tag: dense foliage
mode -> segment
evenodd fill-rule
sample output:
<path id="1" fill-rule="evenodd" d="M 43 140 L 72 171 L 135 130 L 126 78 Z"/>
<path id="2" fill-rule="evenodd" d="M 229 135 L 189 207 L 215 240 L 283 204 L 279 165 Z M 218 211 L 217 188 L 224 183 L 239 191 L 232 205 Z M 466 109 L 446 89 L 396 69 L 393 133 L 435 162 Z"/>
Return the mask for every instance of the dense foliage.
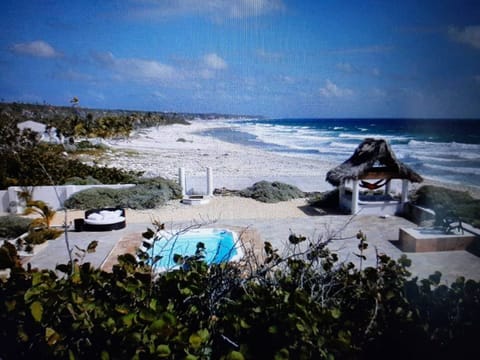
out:
<path id="1" fill-rule="evenodd" d="M 210 266 L 194 259 L 180 270 L 154 275 L 147 266 L 130 255 L 119 256 L 119 264 L 109 273 L 93 268 L 87 263 L 75 263 L 72 273 L 70 265 L 58 265 L 61 276 L 52 271 L 24 270 L 19 264 L 13 246 L 5 245 L 0 249 L 0 269 L 10 268 L 8 279 L 0 283 L 0 358 L 5 359 L 55 358 L 86 359 L 288 359 L 405 358 L 412 359 L 435 358 L 464 358 L 477 348 L 476 339 L 480 330 L 480 283 L 470 280 L 459 279 L 449 287 L 439 284 L 440 274 L 435 274 L 424 280 L 410 279 L 407 269 L 409 262 L 405 257 L 397 262 L 382 254 L 378 254 L 376 267 L 360 268 L 351 263 L 338 263 L 336 255 L 328 250 L 325 242 L 309 243 L 304 237 L 291 234 L 289 239 L 294 251 L 283 258 L 269 243 L 265 243 L 265 256 L 262 261 L 249 255 L 242 263 Z M 359 258 L 367 245 L 365 236 L 359 232 Z"/>
<path id="2" fill-rule="evenodd" d="M 418 189 L 412 199 L 415 204 L 433 209 L 437 216 L 437 223 L 441 224 L 443 218 L 447 216 L 456 216 L 476 227 L 480 227 L 480 200 L 474 198 L 466 191 L 458 191 L 436 186 L 426 185 Z"/>
<path id="3" fill-rule="evenodd" d="M 31 223 L 32 223 L 32 219 L 27 218 L 15 215 L 7 215 L 5 216 L 0 216 L 0 238 L 13 239 L 19 236 L 28 231 Z"/>
<path id="4" fill-rule="evenodd" d="M 338 211 L 339 207 L 339 189 L 334 189 L 334 190 L 323 192 L 315 195 L 309 198 L 309 205 L 326 210 L 333 210 Z"/>
<path id="5" fill-rule="evenodd" d="M 102 188 L 95 188 L 89 189 L 75 193 L 65 201 L 65 207 L 75 209 L 86 209 L 108 207 L 122 207 L 134 209 L 149 209 L 157 207 L 164 204 L 168 200 L 181 197 L 181 188 L 176 182 L 158 177 L 159 178 L 141 179 L 138 180 L 136 185 L 132 187 L 120 189 Z"/>
<path id="6" fill-rule="evenodd" d="M 301 198 L 305 196 L 304 192 L 292 185 L 287 184 L 275 181 L 275 182 L 260 181 L 254 184 L 250 187 L 242 190 L 239 193 L 240 196 L 251 198 L 255 199 L 255 200 L 267 203 L 273 203 L 290 200 L 297 198 Z"/>
<path id="7" fill-rule="evenodd" d="M 12 186 L 35 186 L 40 185 L 63 184 L 68 179 L 73 177 L 86 178 L 90 176 L 105 184 L 128 183 L 135 181 L 140 174 L 132 172 L 127 172 L 114 168 L 90 166 L 65 155 L 63 146 L 43 143 L 39 142 L 37 134 L 27 130 L 22 132 L 17 128 L 14 120 L 0 114 L 0 137 L 3 141 L 0 145 L 0 189 Z"/>

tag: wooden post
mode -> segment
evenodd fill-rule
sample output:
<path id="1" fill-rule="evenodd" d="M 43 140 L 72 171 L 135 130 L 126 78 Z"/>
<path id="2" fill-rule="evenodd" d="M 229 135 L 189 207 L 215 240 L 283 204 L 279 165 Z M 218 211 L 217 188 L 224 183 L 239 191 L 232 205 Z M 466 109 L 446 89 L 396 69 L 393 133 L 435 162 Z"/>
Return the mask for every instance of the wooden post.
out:
<path id="1" fill-rule="evenodd" d="M 352 199 L 351 210 L 351 214 L 356 214 L 358 211 L 359 191 L 359 184 L 358 180 L 353 180 L 352 193 Z"/>

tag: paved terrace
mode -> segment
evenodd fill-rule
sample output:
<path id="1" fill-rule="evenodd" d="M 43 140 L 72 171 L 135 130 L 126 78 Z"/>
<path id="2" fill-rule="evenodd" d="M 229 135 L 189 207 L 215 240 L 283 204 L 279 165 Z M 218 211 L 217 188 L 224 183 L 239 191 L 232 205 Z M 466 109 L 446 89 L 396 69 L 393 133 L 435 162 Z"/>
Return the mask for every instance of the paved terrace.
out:
<path id="1" fill-rule="evenodd" d="M 359 259 L 352 254 L 357 252 L 358 241 L 355 236 L 360 229 L 367 235 L 369 246 L 365 253 L 367 260 L 363 266 L 375 265 L 375 251 L 385 253 L 394 259 L 398 259 L 402 254 L 406 254 L 412 261 L 411 274 L 423 279 L 437 270 L 443 273 L 442 281 L 450 285 L 458 276 L 462 276 L 480 281 L 480 258 L 467 251 L 457 251 L 414 253 L 404 253 L 394 244 L 398 241 L 399 227 L 416 227 L 414 224 L 400 217 L 357 216 L 353 217 L 345 215 L 320 215 L 306 212 L 304 217 L 298 217 L 275 219 L 221 219 L 209 226 L 239 229 L 245 228 L 256 232 L 261 241 L 270 241 L 277 249 L 285 249 L 288 242 L 288 237 L 292 232 L 306 236 L 310 239 L 314 240 L 334 234 L 336 239 L 330 243 L 329 248 L 339 254 L 341 260 L 347 260 L 359 264 Z M 151 226 L 150 222 L 128 222 L 129 217 L 127 212 L 127 225 L 125 229 L 107 232 L 79 232 L 69 231 L 68 235 L 71 246 L 86 248 L 91 241 L 98 240 L 98 246 L 95 253 L 88 254 L 84 261 L 89 262 L 96 266 L 102 266 L 113 250 L 117 253 L 122 253 L 124 249 L 130 247 L 130 252 L 139 242 L 141 233 Z M 68 257 L 63 236 L 54 241 L 50 241 L 45 249 L 36 255 L 31 257 L 29 261 L 33 267 L 52 269 L 58 264 L 68 262 Z M 193 223 L 188 221 L 178 222 L 166 223 L 167 228 L 183 228 Z M 117 245 L 121 238 L 127 241 L 123 241 L 123 247 L 119 249 Z M 134 246 L 124 246 L 131 241 Z M 110 260 L 117 257 L 111 255 Z"/>

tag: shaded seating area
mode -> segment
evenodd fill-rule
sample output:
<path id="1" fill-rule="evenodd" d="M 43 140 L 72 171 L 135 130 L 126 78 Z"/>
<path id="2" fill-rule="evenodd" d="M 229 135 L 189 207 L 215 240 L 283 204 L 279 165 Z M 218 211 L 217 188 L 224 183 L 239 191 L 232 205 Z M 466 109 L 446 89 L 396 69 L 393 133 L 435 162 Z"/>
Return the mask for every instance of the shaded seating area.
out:
<path id="1" fill-rule="evenodd" d="M 422 182 L 423 178 L 409 167 L 398 160 L 387 141 L 383 139 L 367 138 L 358 146 L 351 157 L 338 166 L 330 170 L 326 176 L 326 181 L 339 188 L 339 202 L 341 208 L 355 214 L 362 210 L 366 214 L 399 214 L 403 212 L 403 207 L 408 201 L 409 182 Z M 397 200 L 390 196 L 392 180 L 398 180 L 402 181 L 401 190 L 401 197 Z M 361 189 L 366 190 L 361 194 Z"/>
<path id="2" fill-rule="evenodd" d="M 126 227 L 126 221 L 125 210 L 120 208 L 103 208 L 99 209 L 92 209 L 85 212 L 85 219 L 75 219 L 75 231 L 107 231 L 118 230 Z"/>

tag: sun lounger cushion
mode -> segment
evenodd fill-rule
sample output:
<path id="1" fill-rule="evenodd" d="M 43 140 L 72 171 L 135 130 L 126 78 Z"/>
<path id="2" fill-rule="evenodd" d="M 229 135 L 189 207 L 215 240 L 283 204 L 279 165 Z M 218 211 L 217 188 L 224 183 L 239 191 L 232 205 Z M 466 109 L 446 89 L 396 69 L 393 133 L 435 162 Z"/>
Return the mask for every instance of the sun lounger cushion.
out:
<path id="1" fill-rule="evenodd" d="M 94 213 L 89 214 L 85 220 L 85 223 L 92 225 L 105 225 L 118 223 L 124 221 L 125 217 L 121 216 L 122 214 L 121 210 L 110 211 L 106 210 L 103 210 L 98 213 L 94 212 Z"/>

